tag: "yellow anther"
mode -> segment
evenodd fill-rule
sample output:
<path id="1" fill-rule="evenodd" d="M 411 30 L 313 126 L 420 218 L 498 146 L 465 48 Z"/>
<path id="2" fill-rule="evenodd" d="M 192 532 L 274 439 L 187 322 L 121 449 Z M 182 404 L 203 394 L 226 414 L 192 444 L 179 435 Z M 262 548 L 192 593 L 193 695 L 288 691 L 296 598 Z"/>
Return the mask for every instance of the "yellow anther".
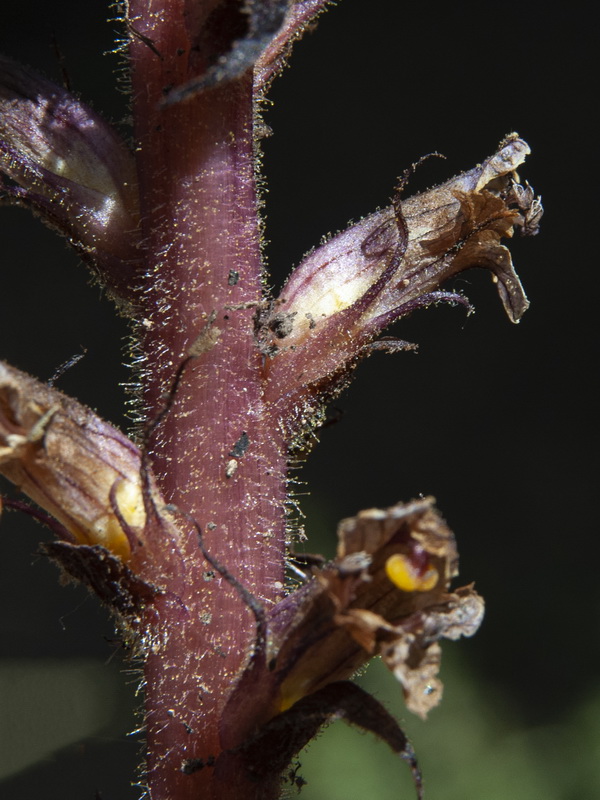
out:
<path id="1" fill-rule="evenodd" d="M 124 561 L 128 560 L 131 554 L 129 541 L 118 518 L 113 511 L 107 504 L 106 512 L 87 524 L 83 530 L 73 529 L 72 531 L 82 543 L 99 544 L 105 547 Z M 138 480 L 134 482 L 123 478 L 117 485 L 114 498 L 121 516 L 126 524 L 135 528 L 143 528 L 145 521 L 145 513 L 141 488 Z"/>
<path id="2" fill-rule="evenodd" d="M 438 571 L 430 565 L 423 574 L 414 567 L 409 557 L 401 554 L 394 554 L 387 559 L 385 567 L 386 573 L 388 577 L 395 586 L 405 592 L 428 591 L 437 584 L 439 577 Z"/>

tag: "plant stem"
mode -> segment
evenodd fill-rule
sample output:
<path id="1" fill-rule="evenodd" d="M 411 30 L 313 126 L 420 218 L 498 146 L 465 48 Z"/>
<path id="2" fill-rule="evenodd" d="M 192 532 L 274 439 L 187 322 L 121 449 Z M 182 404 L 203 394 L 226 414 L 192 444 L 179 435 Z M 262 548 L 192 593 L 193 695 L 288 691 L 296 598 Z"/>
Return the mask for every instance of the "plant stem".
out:
<path id="1" fill-rule="evenodd" d="M 151 461 L 165 499 L 194 517 L 203 530 L 206 548 L 246 587 L 268 606 L 282 596 L 285 537 L 285 490 L 286 446 L 278 425 L 262 399 L 262 357 L 255 343 L 253 318 L 262 296 L 262 271 L 254 163 L 252 87 L 250 75 L 170 107 L 160 107 L 165 89 L 189 78 L 191 45 L 183 19 L 183 3 L 165 2 L 161 11 L 150 12 L 147 0 L 131 2 L 130 19 L 136 31 L 151 40 L 152 48 L 139 37 L 131 42 L 133 109 L 146 271 L 139 302 L 143 321 L 139 355 L 145 417 L 151 421 L 161 413 L 176 371 L 193 344 L 196 357 L 187 363 L 171 407 L 151 436 Z M 239 789 L 211 788 L 212 769 L 193 770 L 190 766 L 220 754 L 218 720 L 238 672 L 248 658 L 254 634 L 254 620 L 236 592 L 203 560 L 192 525 L 191 531 L 179 557 L 166 551 L 164 561 L 172 566 L 161 575 L 145 575 L 167 589 L 147 614 L 153 642 L 145 665 L 149 788 L 153 800 L 183 800 L 200 797 L 232 798 Z"/>

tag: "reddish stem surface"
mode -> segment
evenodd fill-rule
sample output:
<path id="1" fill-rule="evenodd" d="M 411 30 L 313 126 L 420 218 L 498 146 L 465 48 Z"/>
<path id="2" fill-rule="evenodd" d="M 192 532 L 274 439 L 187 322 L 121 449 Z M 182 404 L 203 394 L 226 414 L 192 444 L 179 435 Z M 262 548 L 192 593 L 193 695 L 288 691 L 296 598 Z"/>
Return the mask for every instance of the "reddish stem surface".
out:
<path id="1" fill-rule="evenodd" d="M 206 548 L 268 607 L 283 594 L 286 448 L 276 420 L 266 413 L 261 375 L 262 357 L 255 344 L 253 316 L 263 293 L 254 166 L 252 87 L 250 76 L 169 107 L 160 108 L 165 89 L 188 80 L 197 68 L 182 1 L 166 0 L 159 10 L 147 0 L 132 0 L 129 15 L 136 32 L 150 39 L 134 38 L 131 47 L 133 107 L 147 277 L 140 293 L 144 332 L 141 344 L 143 398 L 148 419 L 155 419 L 163 408 L 176 371 L 194 341 L 198 354 L 184 369 L 173 404 L 154 432 L 151 444 L 151 460 L 165 498 L 195 518 L 203 529 Z M 211 768 L 193 770 L 190 766 L 220 754 L 219 717 L 241 667 L 248 658 L 254 635 L 254 619 L 234 589 L 203 560 L 192 525 L 182 522 L 191 531 L 181 558 L 175 556 L 168 541 L 154 543 L 164 550 L 164 574 L 144 576 L 168 587 L 147 615 L 152 637 L 145 669 L 148 749 L 148 783 L 153 800 L 178 800 L 240 797 L 240 775 L 216 786 Z"/>

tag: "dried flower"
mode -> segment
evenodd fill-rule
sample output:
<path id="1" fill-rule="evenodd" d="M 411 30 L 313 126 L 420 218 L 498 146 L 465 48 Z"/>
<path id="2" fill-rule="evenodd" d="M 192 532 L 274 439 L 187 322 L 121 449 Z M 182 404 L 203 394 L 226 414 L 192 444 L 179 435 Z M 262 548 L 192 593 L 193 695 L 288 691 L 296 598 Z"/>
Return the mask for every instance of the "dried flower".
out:
<path id="1" fill-rule="evenodd" d="M 249 696 L 260 689 L 265 726 L 303 699 L 351 677 L 373 655 L 380 655 L 402 685 L 408 709 L 422 717 L 441 700 L 441 684 L 437 677 L 441 654 L 439 639 L 474 635 L 483 617 L 483 601 L 470 585 L 452 591 L 450 581 L 457 573 L 457 554 L 453 535 L 434 508 L 431 498 L 400 504 L 385 510 L 372 509 L 339 523 L 337 559 L 317 571 L 307 584 L 286 597 L 268 615 L 264 660 L 254 654 L 223 715 L 222 730 L 225 742 L 229 728 L 238 725 Z"/>
<path id="2" fill-rule="evenodd" d="M 280 701 L 282 709 L 329 682 L 350 677 L 362 663 L 375 654 L 379 654 L 401 682 L 409 709 L 422 716 L 440 700 L 441 687 L 436 678 L 440 655 L 438 639 L 474 635 L 483 617 L 483 602 L 471 587 L 450 591 L 450 581 L 457 573 L 457 556 L 453 534 L 434 510 L 432 499 L 426 499 L 384 510 L 372 509 L 340 523 L 338 555 L 334 562 L 317 572 L 309 588 L 295 599 L 297 610 L 276 654 L 277 672 L 281 674 Z M 274 612 L 274 640 L 278 641 L 279 613 Z"/>

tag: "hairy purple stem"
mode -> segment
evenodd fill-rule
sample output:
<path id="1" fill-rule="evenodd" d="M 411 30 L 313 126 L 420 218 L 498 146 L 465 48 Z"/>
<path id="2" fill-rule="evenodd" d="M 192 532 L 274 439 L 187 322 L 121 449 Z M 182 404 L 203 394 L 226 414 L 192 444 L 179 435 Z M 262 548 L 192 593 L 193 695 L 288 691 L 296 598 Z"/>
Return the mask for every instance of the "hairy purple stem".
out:
<path id="1" fill-rule="evenodd" d="M 194 31 L 200 31 L 210 10 L 205 3 L 194 22 L 185 27 L 184 2 L 164 0 L 159 11 L 146 0 L 130 2 L 130 21 L 137 34 L 131 45 L 133 105 L 146 276 L 139 295 L 144 320 L 140 351 L 144 414 L 151 420 L 162 412 L 176 370 L 186 356 L 192 354 L 170 408 L 151 435 L 150 456 L 163 496 L 202 526 L 206 550 L 267 607 L 281 596 L 283 587 L 286 448 L 276 420 L 266 413 L 261 380 L 261 355 L 254 342 L 253 316 L 261 299 L 262 274 L 254 167 L 252 84 L 250 75 L 165 108 L 160 104 L 166 90 L 187 80 L 203 67 L 194 53 Z M 213 786 L 212 768 L 194 769 L 220 754 L 218 720 L 238 672 L 249 656 L 255 631 L 254 619 L 238 594 L 204 559 L 192 524 L 180 554 L 165 553 L 163 575 L 145 575 L 167 589 L 147 613 L 155 638 L 145 665 L 148 751 L 148 783 L 153 800 L 240 797 L 243 780 L 231 775 L 226 786 Z"/>

